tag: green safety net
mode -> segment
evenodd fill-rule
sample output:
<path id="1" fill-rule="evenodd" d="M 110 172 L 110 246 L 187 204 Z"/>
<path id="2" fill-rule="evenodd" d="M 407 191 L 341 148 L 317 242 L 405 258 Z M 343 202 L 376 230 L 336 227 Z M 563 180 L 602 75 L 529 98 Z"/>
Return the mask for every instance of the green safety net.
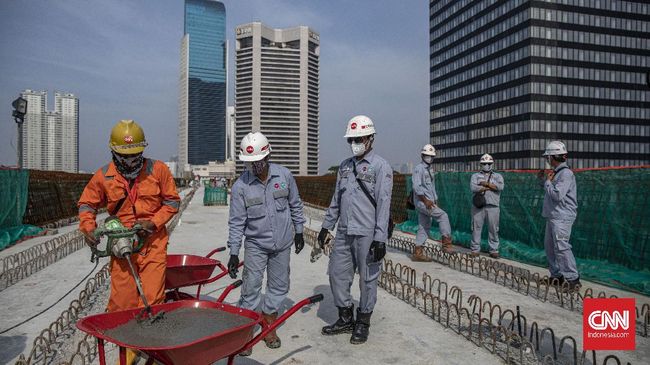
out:
<path id="1" fill-rule="evenodd" d="M 573 226 L 570 242 L 577 260 L 579 271 L 582 277 L 611 286 L 650 295 L 650 169 L 646 168 L 598 170 L 576 172 L 578 192 L 578 216 Z M 507 258 L 543 267 L 547 266 L 544 244 L 545 220 L 541 215 L 544 193 L 534 172 L 502 172 L 505 182 L 505 188 L 501 194 L 500 208 L 500 255 Z M 472 172 L 440 172 L 435 175 L 436 187 L 439 198 L 439 205 L 449 216 L 455 243 L 469 247 L 471 240 L 471 195 L 469 183 Z M 416 211 L 408 211 L 408 219 L 395 228 L 406 232 L 416 233 L 418 225 Z M 486 224 L 482 236 L 482 250 L 488 250 Z M 441 238 L 435 221 L 430 232 L 433 238 Z M 407 182 L 407 194 L 411 193 L 411 179 L 409 175 Z"/>
<path id="2" fill-rule="evenodd" d="M 227 205 L 227 190 L 224 188 L 217 188 L 206 186 L 205 187 L 204 195 L 203 199 L 203 203 L 205 206 L 220 205 Z"/>
<path id="3" fill-rule="evenodd" d="M 23 225 L 23 218 L 28 198 L 29 170 L 0 170 L 0 250 L 5 248 L 28 236 L 36 235 L 42 232 L 41 228 L 30 225 Z"/>

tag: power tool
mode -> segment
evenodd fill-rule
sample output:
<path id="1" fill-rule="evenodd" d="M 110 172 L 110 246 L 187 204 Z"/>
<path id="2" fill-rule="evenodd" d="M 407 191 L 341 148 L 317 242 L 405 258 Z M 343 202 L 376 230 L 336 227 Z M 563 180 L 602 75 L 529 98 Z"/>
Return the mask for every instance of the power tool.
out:
<path id="1" fill-rule="evenodd" d="M 145 229 L 140 224 L 136 224 L 131 228 L 126 228 L 117 216 L 110 216 L 92 233 L 99 241 L 103 235 L 107 237 L 105 250 L 101 250 L 96 246 L 91 246 L 91 262 L 95 262 L 98 258 L 103 257 L 113 256 L 119 259 L 126 259 L 131 272 L 134 278 L 137 289 L 145 307 L 142 312 L 138 315 L 138 319 L 142 319 L 146 315 L 150 322 L 154 322 L 164 314 L 160 312 L 155 316 L 153 316 L 151 308 L 144 294 L 140 278 L 133 266 L 131 259 L 131 254 L 137 253 L 143 248 L 145 241 L 139 238 L 137 233 Z"/>

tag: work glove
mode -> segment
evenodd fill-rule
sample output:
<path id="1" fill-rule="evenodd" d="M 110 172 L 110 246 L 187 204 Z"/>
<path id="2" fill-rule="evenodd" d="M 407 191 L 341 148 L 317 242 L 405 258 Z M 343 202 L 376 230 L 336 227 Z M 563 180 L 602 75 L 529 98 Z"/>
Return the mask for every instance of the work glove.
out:
<path id="1" fill-rule="evenodd" d="M 294 239 L 295 249 L 295 253 L 298 254 L 299 254 L 304 247 L 304 238 L 302 233 L 296 233 Z"/>
<path id="2" fill-rule="evenodd" d="M 370 247 L 368 255 L 369 259 L 374 263 L 381 261 L 384 257 L 386 253 L 386 247 L 384 242 L 374 241 L 373 241 Z"/>
<path id="3" fill-rule="evenodd" d="M 99 243 L 98 239 L 91 233 L 85 232 L 86 231 L 81 231 L 81 232 L 84 236 L 84 241 L 86 245 L 90 247 L 94 247 L 98 245 Z"/>
<path id="4" fill-rule="evenodd" d="M 140 220 L 135 222 L 135 224 L 138 224 L 143 228 L 137 232 L 138 237 L 142 240 L 146 240 L 150 235 L 156 231 L 156 227 L 154 223 L 148 220 Z"/>
<path id="5" fill-rule="evenodd" d="M 325 241 L 329 232 L 326 228 L 322 228 L 318 236 L 318 242 L 321 249 L 324 249 L 325 243 Z"/>
<path id="6" fill-rule="evenodd" d="M 239 259 L 237 255 L 231 255 L 227 267 L 228 265 L 228 271 L 231 278 L 235 279 L 237 276 L 239 263 Z"/>

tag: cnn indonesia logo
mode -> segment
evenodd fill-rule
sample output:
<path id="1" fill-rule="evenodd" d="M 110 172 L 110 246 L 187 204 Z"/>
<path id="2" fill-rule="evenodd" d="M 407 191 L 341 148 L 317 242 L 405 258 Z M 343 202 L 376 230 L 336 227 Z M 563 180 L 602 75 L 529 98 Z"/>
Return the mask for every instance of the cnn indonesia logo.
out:
<path id="1" fill-rule="evenodd" d="M 631 298 L 612 298 L 608 299 L 602 298 L 584 298 L 583 325 L 583 346 L 584 350 L 635 350 L 635 320 L 633 316 L 635 312 L 635 299 Z"/>

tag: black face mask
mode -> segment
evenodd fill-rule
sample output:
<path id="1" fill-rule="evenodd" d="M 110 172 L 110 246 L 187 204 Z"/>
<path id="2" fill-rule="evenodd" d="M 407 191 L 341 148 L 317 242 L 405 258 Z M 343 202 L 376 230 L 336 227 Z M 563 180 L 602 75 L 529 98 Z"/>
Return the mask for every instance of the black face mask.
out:
<path id="1" fill-rule="evenodd" d="M 125 178 L 129 180 L 134 180 L 139 174 L 143 166 L 144 162 L 144 158 L 142 153 L 134 155 L 122 155 L 112 152 L 113 161 L 117 169 L 121 175 Z"/>

